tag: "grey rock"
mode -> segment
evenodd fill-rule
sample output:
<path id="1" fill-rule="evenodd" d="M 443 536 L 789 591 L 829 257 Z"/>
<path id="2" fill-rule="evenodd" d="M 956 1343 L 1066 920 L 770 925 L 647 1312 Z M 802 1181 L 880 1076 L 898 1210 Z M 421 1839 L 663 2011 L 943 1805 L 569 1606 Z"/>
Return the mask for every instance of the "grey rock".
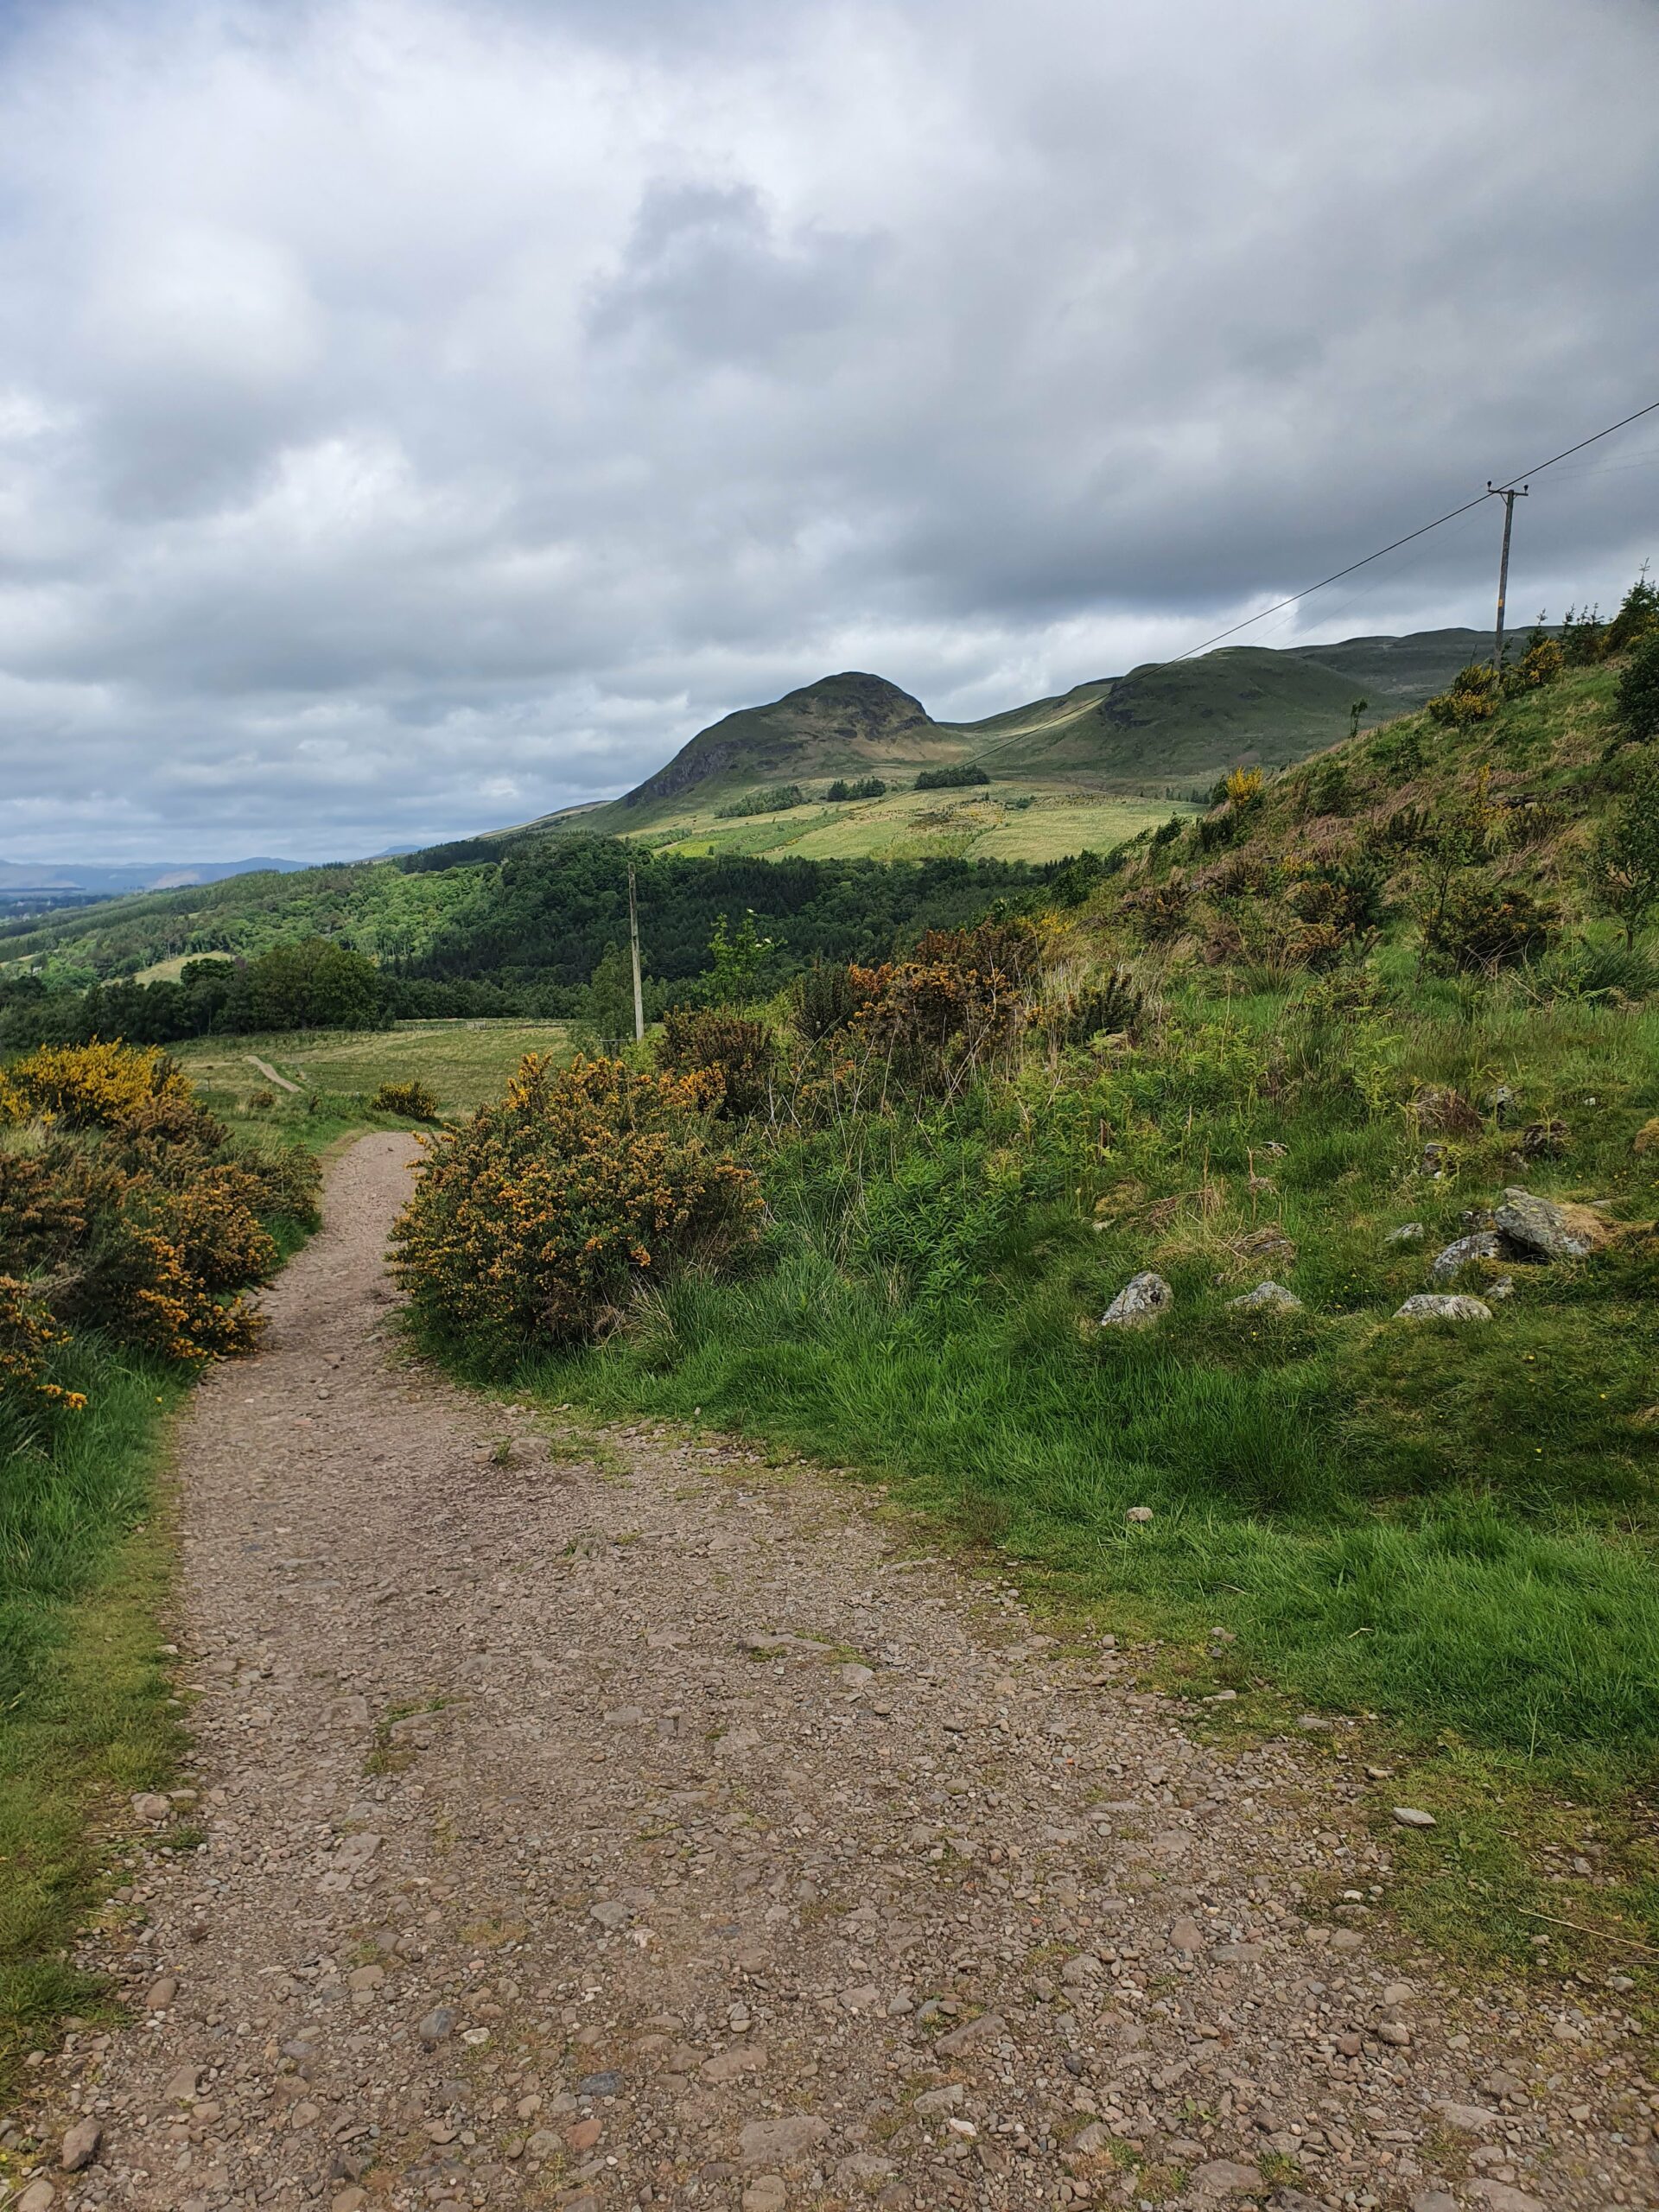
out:
<path id="1" fill-rule="evenodd" d="M 1136 1506 L 1127 1510 L 1125 1521 L 1140 1526 L 1152 1522 L 1155 1516 L 1153 1509 L 1144 1506 Z"/>
<path id="2" fill-rule="evenodd" d="M 1169 1283 L 1154 1271 L 1144 1271 L 1135 1275 L 1112 1301 L 1100 1324 L 1103 1327 L 1136 1328 L 1152 1325 L 1173 1303 L 1173 1294 Z"/>
<path id="3" fill-rule="evenodd" d="M 67 2172 L 79 2171 L 91 2164 L 97 2156 L 102 2139 L 102 2126 L 93 2118 L 84 2118 L 70 2126 L 63 2138 L 60 2162 L 62 2170 Z"/>
<path id="4" fill-rule="evenodd" d="M 1501 1255 L 1501 1241 L 1495 1231 L 1488 1230 L 1464 1236 L 1442 1249 L 1429 1263 L 1429 1281 L 1439 1286 L 1451 1281 L 1466 1267 L 1487 1261 L 1496 1261 Z"/>
<path id="5" fill-rule="evenodd" d="M 1452 2195 L 1442 2190 L 1431 2188 L 1418 2193 L 1411 2199 L 1411 2212 L 1458 2212 L 1456 2200 Z"/>
<path id="6" fill-rule="evenodd" d="M 1392 1816 L 1395 1822 L 1403 1827 L 1422 1830 L 1433 1828 L 1437 1825 L 1435 1816 L 1425 1810 L 1415 1808 L 1399 1806 L 1392 1808 Z"/>
<path id="7" fill-rule="evenodd" d="M 1567 1208 L 1512 1185 L 1505 1190 L 1503 1203 L 1493 1212 L 1496 1227 L 1507 1243 L 1534 1257 L 1556 1262 L 1584 1257 L 1594 1249 L 1595 1239 L 1583 1217 L 1585 1209 Z"/>
<path id="8" fill-rule="evenodd" d="M 1484 1285 L 1486 1300 L 1501 1301 L 1514 1297 L 1516 1287 L 1514 1280 L 1511 1276 L 1505 1275 Z"/>
<path id="9" fill-rule="evenodd" d="M 1262 1282 L 1249 1292 L 1227 1302 L 1234 1310 L 1254 1311 L 1295 1312 L 1303 1310 L 1303 1303 L 1295 1294 L 1274 1281 L 1268 1280 Z"/>
<path id="10" fill-rule="evenodd" d="M 448 2038 L 454 2028 L 456 2015 L 453 2007 L 440 2005 L 427 2014 L 417 2024 L 416 2033 L 422 2043 L 431 2049 Z"/>
<path id="11" fill-rule="evenodd" d="M 581 2077 L 575 2086 L 578 2095 L 590 2097 L 612 2097 L 618 2094 L 621 2087 L 621 2075 L 618 2071 L 607 2069 Z"/>
<path id="12" fill-rule="evenodd" d="M 1490 1307 L 1480 1300 L 1466 1294 L 1416 1294 L 1404 1301 L 1394 1318 L 1414 1319 L 1435 1319 L 1462 1322 L 1486 1322 L 1493 1319 Z"/>
<path id="13" fill-rule="evenodd" d="M 1483 2201 L 1491 2212 L 1547 2212 L 1542 2200 L 1513 2185 L 1494 2180 L 1482 2179 L 1470 2183 L 1470 2195 Z"/>
<path id="14" fill-rule="evenodd" d="M 1426 1225 L 1421 1222 L 1409 1222 L 1398 1226 L 1389 1233 L 1384 1241 L 1391 1245 L 1421 1242 L 1427 1236 Z"/>
<path id="15" fill-rule="evenodd" d="M 50 2212 L 50 2209 L 57 2201 L 57 2194 L 51 2182 L 42 2177 L 31 2183 L 16 2202 L 16 2212 Z"/>

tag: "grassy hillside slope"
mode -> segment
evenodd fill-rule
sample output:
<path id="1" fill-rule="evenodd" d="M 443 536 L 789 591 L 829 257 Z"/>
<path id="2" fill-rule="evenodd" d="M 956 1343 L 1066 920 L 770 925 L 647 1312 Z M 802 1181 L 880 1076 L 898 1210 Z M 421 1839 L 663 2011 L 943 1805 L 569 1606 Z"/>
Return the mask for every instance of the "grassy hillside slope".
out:
<path id="1" fill-rule="evenodd" d="M 1050 1605 L 1065 1634 L 1116 1637 L 1116 1676 L 1178 1687 L 1204 1726 L 1283 1726 L 1310 1708 L 1358 1717 L 1344 1753 L 1376 1769 L 1376 1818 L 1413 1880 L 1395 1901 L 1421 1931 L 1522 1972 L 1575 1970 L 1658 1997 L 1659 1866 L 1645 1805 L 1659 1763 L 1659 946 L 1650 928 L 1630 949 L 1586 893 L 1591 841 L 1649 772 L 1614 712 L 1615 670 L 1599 666 L 1450 727 L 1420 713 L 1341 746 L 1062 883 L 1012 1020 L 967 1062 L 948 1008 L 985 1001 L 944 966 L 849 987 L 888 1013 L 823 1036 L 785 999 L 766 1011 L 779 1056 L 766 1096 L 731 1133 L 766 1189 L 766 1229 L 753 1264 L 642 1287 L 625 1323 L 592 1349 L 535 1357 L 518 1378 L 560 1402 L 745 1429 L 879 1479 L 890 1502 L 944 1520 Z M 1494 1240 L 1510 1189 L 1583 1211 L 1582 1251 L 1559 1257 Z M 1167 1310 L 1144 1331 L 1102 1327 L 1110 1301 L 1142 1270 L 1169 1286 Z M 1485 1318 L 1416 1319 L 1399 1309 L 1427 1292 L 1478 1298 Z M 1392 1803 L 1428 1808 L 1439 1825 L 1409 1839 L 1388 1827 Z M 935 1026 L 906 1043 L 907 990 Z M 1269 1279 L 1288 1300 L 1236 1304 Z"/>
<path id="2" fill-rule="evenodd" d="M 693 738 L 664 767 L 623 798 L 581 813 L 582 830 L 637 837 L 686 852 L 733 851 L 763 855 L 916 857 L 927 851 L 1044 860 L 1116 842 L 1147 823 L 1149 803 L 1161 803 L 1239 763 L 1284 766 L 1328 743 L 1349 727 L 1351 707 L 1363 697 L 1363 727 L 1421 703 L 1482 648 L 1475 632 L 1452 629 L 1402 639 L 1357 639 L 1328 647 L 1227 649 L 1181 663 L 1154 664 L 969 724 L 934 722 L 917 701 L 878 677 L 847 673 L 802 689 L 768 706 L 734 713 Z M 919 769 L 971 762 L 987 770 L 993 787 L 970 795 L 914 791 Z M 821 803 L 830 780 L 874 775 L 892 787 L 880 798 L 853 804 Z M 783 810 L 729 818 L 733 803 L 794 785 L 801 800 Z M 574 826 L 575 814 L 532 827 Z"/>

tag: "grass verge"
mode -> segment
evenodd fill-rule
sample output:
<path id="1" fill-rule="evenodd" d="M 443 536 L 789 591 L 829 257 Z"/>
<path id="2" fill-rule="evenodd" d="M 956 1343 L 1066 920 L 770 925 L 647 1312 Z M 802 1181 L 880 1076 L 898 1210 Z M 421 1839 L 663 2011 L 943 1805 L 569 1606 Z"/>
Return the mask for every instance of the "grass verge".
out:
<path id="1" fill-rule="evenodd" d="M 76 1381 L 91 1402 L 51 1455 L 21 1451 L 8 1459 L 0 1516 L 0 2107 L 15 2089 L 26 2053 L 48 2041 L 65 2013 L 95 2013 L 105 2005 L 100 1989 L 73 1963 L 73 1939 L 109 1886 L 131 1792 L 165 1786 L 177 1755 L 181 1732 L 159 1630 L 172 1563 L 159 1481 L 166 1454 L 167 1416 L 185 1393 L 176 1374 L 86 1337 L 75 1344 Z"/>

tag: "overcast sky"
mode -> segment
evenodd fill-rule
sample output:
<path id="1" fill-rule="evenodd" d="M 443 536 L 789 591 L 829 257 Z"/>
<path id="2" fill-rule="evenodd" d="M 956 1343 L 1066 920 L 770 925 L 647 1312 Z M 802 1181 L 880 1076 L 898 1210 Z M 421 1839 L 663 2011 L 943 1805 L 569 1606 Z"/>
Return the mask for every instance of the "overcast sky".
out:
<path id="1" fill-rule="evenodd" d="M 627 787 L 718 714 L 849 666 L 887 674 L 942 715 L 973 716 L 1179 650 L 1659 395 L 1658 6 L 1637 0 L 0 0 L 0 859 L 92 860 L 340 856 L 485 829 Z M 1618 593 L 1658 542 L 1659 415 L 1543 477 L 1516 517 L 1513 615 Z M 1491 619 L 1497 502 L 1247 639 L 1269 644 Z"/>

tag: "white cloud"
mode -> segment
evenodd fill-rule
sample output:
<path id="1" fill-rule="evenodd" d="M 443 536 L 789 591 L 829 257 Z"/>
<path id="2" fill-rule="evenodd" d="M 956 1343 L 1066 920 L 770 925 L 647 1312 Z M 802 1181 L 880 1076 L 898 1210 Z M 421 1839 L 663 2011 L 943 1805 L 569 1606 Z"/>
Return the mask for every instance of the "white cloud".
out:
<path id="1" fill-rule="evenodd" d="M 1564 20 L 1541 1 L 1196 3 L 1178 18 L 1150 0 L 855 0 L 785 10 L 739 0 L 62 0 L 16 15 L 0 55 L 0 855 L 68 858 L 336 853 L 467 832 L 626 786 L 715 715 L 842 666 L 876 667 L 943 712 L 976 714 L 1182 648 L 1653 395 L 1659 301 L 1641 283 L 1659 163 L 1648 114 L 1659 17 L 1598 0 Z M 1659 436 L 1543 479 L 1518 520 L 1513 606 L 1615 594 L 1644 553 Z M 1263 630 L 1262 642 L 1486 618 L 1494 530 L 1480 517 Z"/>

